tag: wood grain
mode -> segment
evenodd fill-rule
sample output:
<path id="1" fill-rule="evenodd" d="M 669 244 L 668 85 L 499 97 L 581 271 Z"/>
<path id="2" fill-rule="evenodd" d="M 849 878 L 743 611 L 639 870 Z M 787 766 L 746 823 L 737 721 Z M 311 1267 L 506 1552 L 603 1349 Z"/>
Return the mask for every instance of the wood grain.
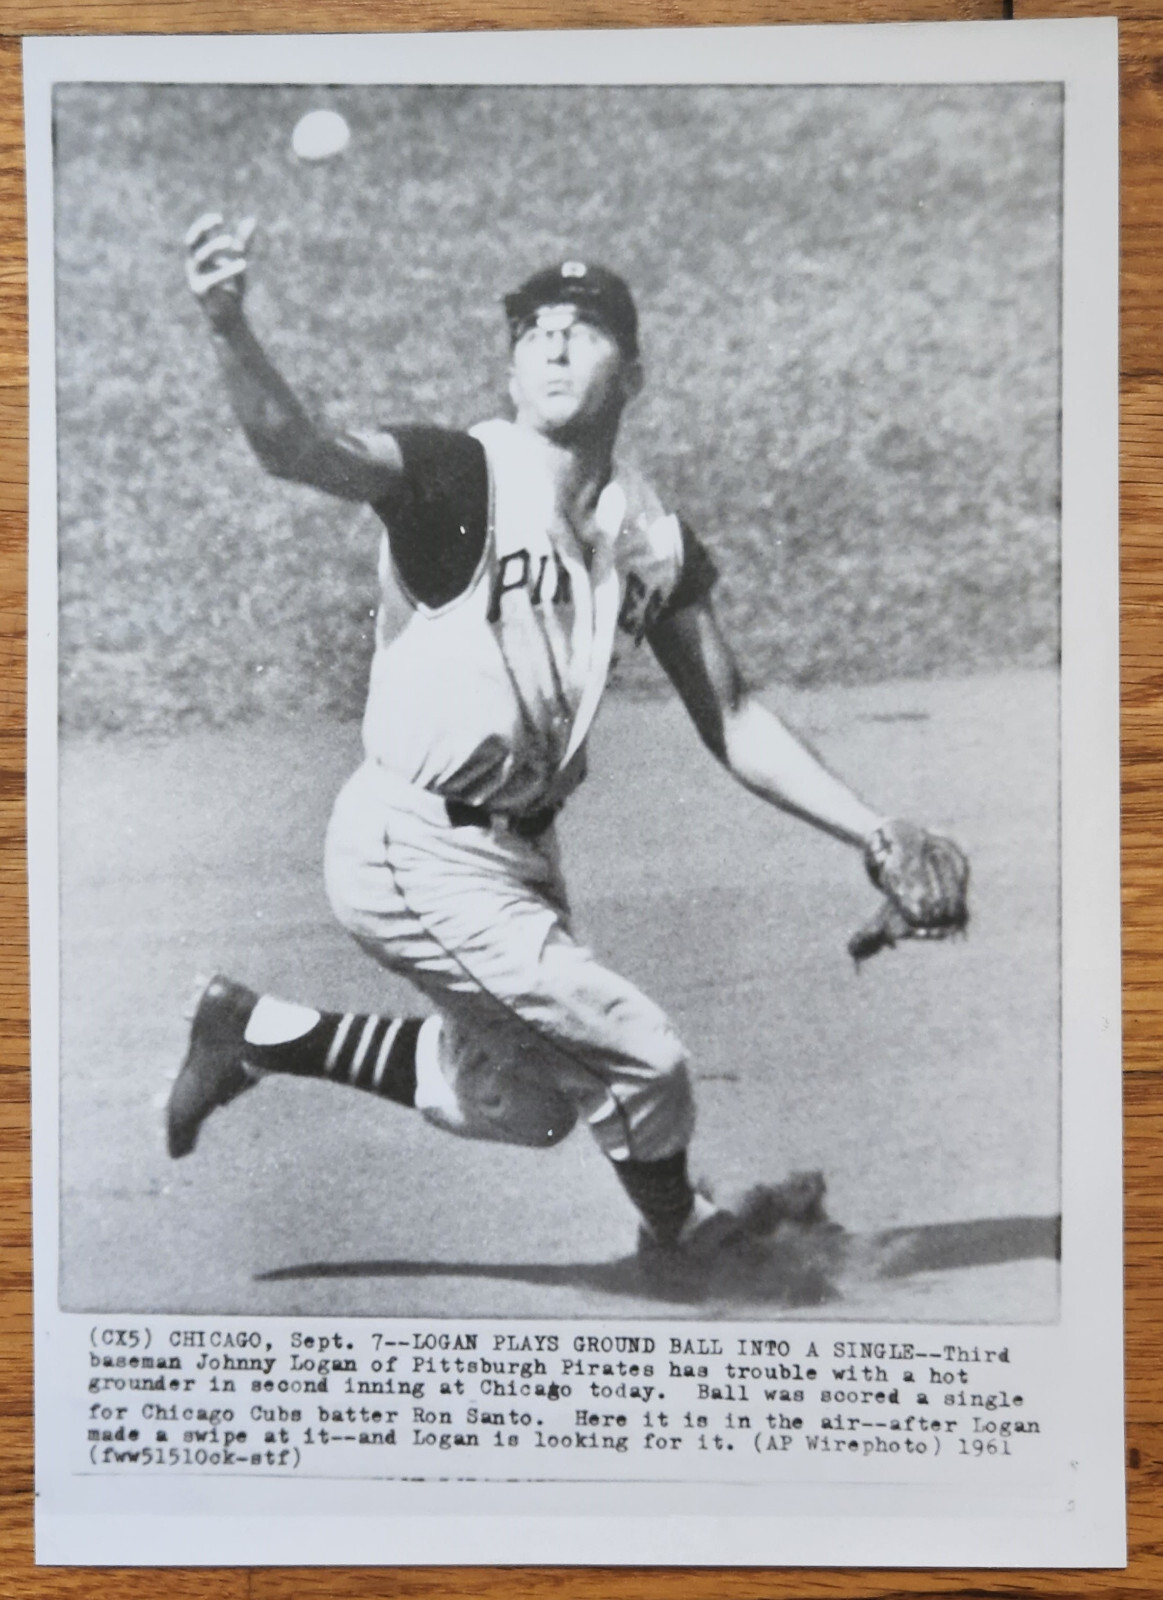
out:
<path id="1" fill-rule="evenodd" d="M 654 1571 L 617 1569 L 186 1570 L 39 1569 L 32 1566 L 31 1264 L 28 1153 L 28 1031 L 23 781 L 26 492 L 26 346 L 23 181 L 19 33 L 347 31 L 680 25 L 1001 18 L 1002 0 L 601 0 L 84 0 L 4 0 L 0 10 L 0 1222 L 0 1597 L 94 1596 L 106 1600 L 215 1596 L 215 1600 L 332 1600 L 360 1596 L 587 1597 L 634 1596 L 646 1600 L 766 1600 L 770 1597 L 1011 1596 L 1107 1596 L 1153 1600 L 1163 1591 L 1163 1372 L 1157 1359 L 1163 1306 L 1163 1239 L 1159 1203 L 1163 1147 L 1163 867 L 1163 552 L 1163 13 L 1163 0 L 1128 0 L 1121 6 L 1122 120 L 1122 662 L 1126 1119 L 1127 1445 L 1131 1556 L 1127 1572 Z M 1116 7 L 1087 0 L 1014 0 L 1017 17 L 1115 14 Z"/>

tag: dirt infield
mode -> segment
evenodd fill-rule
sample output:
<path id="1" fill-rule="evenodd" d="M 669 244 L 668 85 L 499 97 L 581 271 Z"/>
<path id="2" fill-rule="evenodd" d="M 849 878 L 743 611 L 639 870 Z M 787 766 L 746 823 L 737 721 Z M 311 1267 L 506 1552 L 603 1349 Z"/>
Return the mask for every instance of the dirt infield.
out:
<path id="1" fill-rule="evenodd" d="M 253 985 L 334 1008 L 412 1008 L 407 987 L 381 973 L 332 922 L 320 880 L 321 836 L 332 798 L 357 756 L 356 728 L 315 721 L 186 734 L 166 741 L 72 739 L 62 749 L 62 1306 L 78 1310 L 517 1316 L 770 1315 L 929 1321 L 1041 1321 L 1057 1316 L 1058 1100 L 1057 676 L 1034 672 L 794 694 L 780 702 L 823 755 L 875 801 L 957 834 L 974 859 L 974 921 L 968 940 L 887 952 L 856 976 L 843 945 L 875 900 L 854 858 L 838 845 L 760 806 L 713 766 L 674 703 L 611 699 L 593 736 L 592 776 L 560 825 L 578 927 L 584 938 L 667 1007 L 694 1052 L 700 1117 L 693 1162 L 724 1193 L 794 1168 L 824 1168 L 836 1229 L 786 1235 L 745 1279 L 716 1282 L 698 1307 L 652 1298 L 632 1262 L 634 1217 L 584 1133 L 546 1154 L 452 1141 L 396 1107 L 326 1085 L 275 1080 L 212 1118 L 193 1157 L 172 1164 L 162 1146 L 160 1102 L 184 1042 L 181 1010 L 193 973 L 221 967 Z"/>

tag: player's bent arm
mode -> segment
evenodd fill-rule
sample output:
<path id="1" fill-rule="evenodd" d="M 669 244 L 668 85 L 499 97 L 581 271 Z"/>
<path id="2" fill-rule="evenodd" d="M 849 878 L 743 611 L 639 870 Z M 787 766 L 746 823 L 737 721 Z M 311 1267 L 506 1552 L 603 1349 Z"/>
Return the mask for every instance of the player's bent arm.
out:
<path id="1" fill-rule="evenodd" d="M 262 465 L 274 476 L 304 484 L 346 500 L 375 503 L 390 502 L 399 489 L 403 470 L 402 454 L 390 434 L 337 437 L 320 428 L 273 365 L 240 310 L 225 327 L 211 327 L 212 339 L 236 415 Z"/>
<path id="2" fill-rule="evenodd" d="M 264 351 L 247 322 L 243 309 L 248 265 L 247 252 L 256 221 L 249 216 L 230 228 L 218 211 L 201 214 L 185 234 L 187 284 L 204 312 L 237 417 L 262 464 L 274 475 L 319 489 L 347 500 L 371 502 L 390 510 L 401 485 L 403 466 L 401 452 L 389 435 L 374 435 L 370 439 L 338 438 L 317 426 Z"/>
<path id="3" fill-rule="evenodd" d="M 738 781 L 765 800 L 846 842 L 862 847 L 884 819 L 830 771 L 797 735 L 750 693 L 706 597 L 657 622 L 649 636 L 653 650 L 674 685 L 705 744 Z"/>

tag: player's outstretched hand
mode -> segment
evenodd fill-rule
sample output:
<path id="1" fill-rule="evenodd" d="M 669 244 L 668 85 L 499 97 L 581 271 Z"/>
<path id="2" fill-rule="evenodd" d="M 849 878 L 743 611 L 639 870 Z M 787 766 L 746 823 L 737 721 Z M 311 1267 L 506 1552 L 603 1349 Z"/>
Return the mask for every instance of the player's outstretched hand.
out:
<path id="1" fill-rule="evenodd" d="M 969 861 L 956 843 L 905 821 L 889 821 L 878 826 L 865 843 L 864 858 L 869 877 L 886 899 L 873 918 L 852 936 L 847 949 L 857 963 L 904 939 L 943 939 L 966 928 L 969 918 L 968 897 Z"/>
<path id="2" fill-rule="evenodd" d="M 224 328 L 237 318 L 241 310 L 247 266 L 246 249 L 255 226 L 254 217 L 243 218 L 233 230 L 227 227 L 221 214 L 211 211 L 202 215 L 188 229 L 185 237 L 187 281 L 192 292 L 202 305 L 214 327 Z"/>

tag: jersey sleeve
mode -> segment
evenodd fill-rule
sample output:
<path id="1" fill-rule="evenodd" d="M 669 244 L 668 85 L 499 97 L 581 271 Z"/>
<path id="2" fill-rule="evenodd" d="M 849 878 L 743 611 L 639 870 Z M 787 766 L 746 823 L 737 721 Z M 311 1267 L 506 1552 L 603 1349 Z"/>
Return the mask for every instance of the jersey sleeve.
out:
<path id="1" fill-rule="evenodd" d="M 719 574 L 716 564 L 704 545 L 685 520 L 679 517 L 682 544 L 681 566 L 677 582 L 655 620 L 661 621 L 690 605 L 705 599 L 717 582 Z"/>
<path id="2" fill-rule="evenodd" d="M 393 565 L 411 600 L 433 610 L 451 602 L 467 590 L 479 566 L 487 541 L 489 497 L 487 462 L 482 444 L 466 433 L 432 427 L 408 425 L 385 428 L 398 447 L 403 463 L 401 484 L 390 499 L 372 505 L 386 526 Z"/>

